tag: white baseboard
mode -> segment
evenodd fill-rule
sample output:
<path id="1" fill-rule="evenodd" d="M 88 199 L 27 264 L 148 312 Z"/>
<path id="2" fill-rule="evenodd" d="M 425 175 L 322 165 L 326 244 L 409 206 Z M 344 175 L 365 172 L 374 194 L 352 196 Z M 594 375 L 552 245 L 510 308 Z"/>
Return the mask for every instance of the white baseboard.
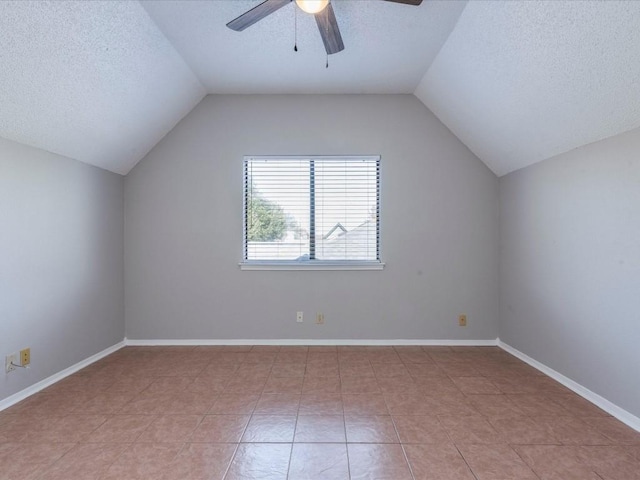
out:
<path id="1" fill-rule="evenodd" d="M 505 343 L 498 338 L 497 343 L 499 347 L 552 378 L 571 390 L 602 409 L 611 415 L 635 430 L 640 432 L 640 418 L 639 418 L 603 397 L 595 393 L 578 383 L 523 353 L 511 346 Z"/>
<path id="2" fill-rule="evenodd" d="M 4 399 L 0 400 L 0 411 L 1 411 L 15 404 L 72 374 L 124 347 L 126 342 L 124 340 L 90 357 L 75 364 L 20 391 Z"/>
<path id="3" fill-rule="evenodd" d="M 437 340 L 415 339 L 371 339 L 367 340 L 357 339 L 130 339 L 126 338 L 124 343 L 128 346 L 207 346 L 230 345 L 275 345 L 298 346 L 412 346 L 498 346 L 498 339 L 480 340 L 460 340 L 450 339 Z"/>

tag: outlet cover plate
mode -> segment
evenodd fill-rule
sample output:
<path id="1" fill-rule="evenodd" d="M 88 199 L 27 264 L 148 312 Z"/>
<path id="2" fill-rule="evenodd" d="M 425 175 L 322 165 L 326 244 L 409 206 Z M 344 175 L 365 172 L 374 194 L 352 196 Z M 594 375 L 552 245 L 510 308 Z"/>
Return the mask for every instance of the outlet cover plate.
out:
<path id="1" fill-rule="evenodd" d="M 6 356 L 5 361 L 5 372 L 8 373 L 12 372 L 16 369 L 15 364 L 17 364 L 18 356 L 17 354 L 11 354 Z"/>

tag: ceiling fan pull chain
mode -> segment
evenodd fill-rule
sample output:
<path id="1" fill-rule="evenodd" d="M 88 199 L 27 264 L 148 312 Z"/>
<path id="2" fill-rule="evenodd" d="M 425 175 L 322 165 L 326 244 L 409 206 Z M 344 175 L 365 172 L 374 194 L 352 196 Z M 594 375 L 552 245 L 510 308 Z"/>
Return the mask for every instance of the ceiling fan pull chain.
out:
<path id="1" fill-rule="evenodd" d="M 326 63 L 325 68 L 328 69 L 329 67 L 329 60 L 328 62 L 329 57 L 329 53 L 330 52 L 326 51 Z M 329 25 L 327 24 L 326 23 L 325 30 L 327 36 L 328 38 L 329 32 Z"/>
<path id="2" fill-rule="evenodd" d="M 298 51 L 297 42 L 297 8 L 294 8 L 294 51 L 296 52 Z"/>

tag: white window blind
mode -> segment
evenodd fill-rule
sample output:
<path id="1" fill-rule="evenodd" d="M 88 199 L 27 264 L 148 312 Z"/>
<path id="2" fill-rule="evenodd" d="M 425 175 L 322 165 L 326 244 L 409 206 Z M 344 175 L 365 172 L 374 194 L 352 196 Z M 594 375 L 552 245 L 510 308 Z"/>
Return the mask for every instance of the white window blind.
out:
<path id="1" fill-rule="evenodd" d="M 303 264 L 337 263 L 341 264 L 371 262 L 380 263 L 379 249 L 380 171 L 380 157 L 342 156 L 338 157 L 245 157 L 244 162 L 244 263 Z"/>

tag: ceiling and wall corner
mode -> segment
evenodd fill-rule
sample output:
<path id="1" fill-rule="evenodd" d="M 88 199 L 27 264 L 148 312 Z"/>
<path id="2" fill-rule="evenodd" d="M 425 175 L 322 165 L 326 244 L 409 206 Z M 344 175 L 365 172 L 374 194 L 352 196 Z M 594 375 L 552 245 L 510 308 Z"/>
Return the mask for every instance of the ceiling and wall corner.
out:
<path id="1" fill-rule="evenodd" d="M 640 127 L 640 2 L 608 1 L 552 1 L 493 1 L 469 2 L 456 26 L 416 90 L 415 95 L 482 160 L 499 176 L 587 144 Z"/>
<path id="2" fill-rule="evenodd" d="M 203 98 L 205 91 L 197 78 L 138 2 L 56 2 L 2 1 L 0 9 L 0 136 L 125 175 L 165 134 Z"/>
<path id="3" fill-rule="evenodd" d="M 325 68 L 325 52 L 313 17 L 297 13 L 298 52 L 293 52 L 295 5 L 287 5 L 241 33 L 228 29 L 225 24 L 261 0 L 191 1 L 186 0 L 113 1 L 105 2 L 0 1 L 0 137 L 73 158 L 124 175 L 207 94 L 248 93 L 347 94 L 413 93 L 498 176 L 558 154 L 640 126 L 640 2 L 611 1 L 489 1 L 478 2 L 426 0 L 418 7 L 382 1 L 332 0 L 347 50 L 329 57 L 329 68 Z"/>

